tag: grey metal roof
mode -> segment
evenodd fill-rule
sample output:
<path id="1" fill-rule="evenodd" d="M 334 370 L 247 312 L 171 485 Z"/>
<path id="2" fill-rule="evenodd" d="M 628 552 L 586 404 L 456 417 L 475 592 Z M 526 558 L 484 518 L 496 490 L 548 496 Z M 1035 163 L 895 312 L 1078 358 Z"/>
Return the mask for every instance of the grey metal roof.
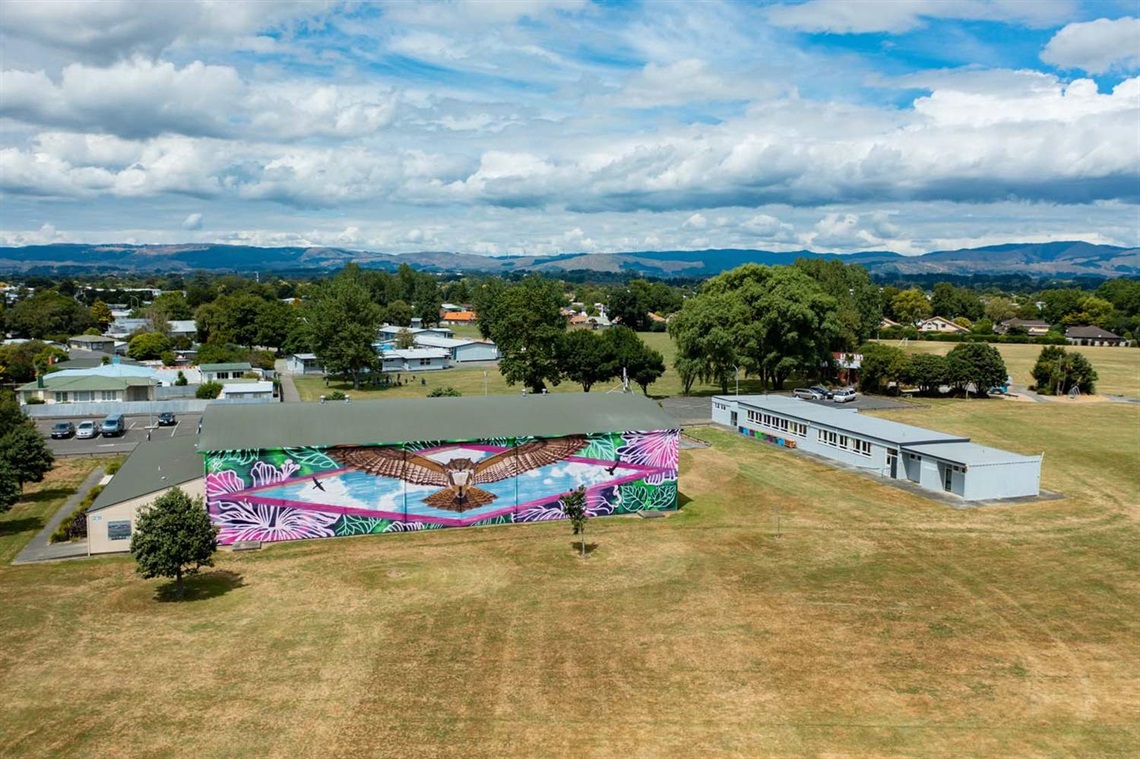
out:
<path id="1" fill-rule="evenodd" d="M 899 445 L 911 445 L 923 442 L 945 442 L 968 441 L 968 437 L 949 434 L 865 415 L 853 409 L 830 408 L 803 400 L 781 396 L 748 395 L 744 396 L 718 396 L 714 398 L 726 401 L 737 401 L 742 406 L 779 413 L 808 422 L 848 431 L 855 434 Z"/>
<path id="2" fill-rule="evenodd" d="M 908 444 L 907 448 L 920 455 L 931 456 L 951 463 L 972 466 L 1040 461 L 1041 456 L 1027 456 L 999 449 L 984 446 L 970 442 Z"/>
<path id="3" fill-rule="evenodd" d="M 206 372 L 231 371 L 245 371 L 247 372 L 252 370 L 251 364 L 247 362 L 233 362 L 231 363 L 208 363 L 199 365 L 199 371 Z"/>
<path id="4" fill-rule="evenodd" d="M 88 509 L 87 513 L 98 511 L 130 499 L 152 493 L 199 478 L 204 476 L 204 464 L 196 449 L 197 437 L 193 435 L 182 435 L 139 444 Z"/>
<path id="5" fill-rule="evenodd" d="M 562 393 L 545 395 L 505 395 L 342 402 L 229 405 L 208 405 L 203 416 L 200 450 L 264 449 L 316 445 L 391 443 L 430 440 L 466 440 L 527 435 L 545 437 L 615 431 L 675 429 L 680 425 L 651 399 L 632 394 Z"/>

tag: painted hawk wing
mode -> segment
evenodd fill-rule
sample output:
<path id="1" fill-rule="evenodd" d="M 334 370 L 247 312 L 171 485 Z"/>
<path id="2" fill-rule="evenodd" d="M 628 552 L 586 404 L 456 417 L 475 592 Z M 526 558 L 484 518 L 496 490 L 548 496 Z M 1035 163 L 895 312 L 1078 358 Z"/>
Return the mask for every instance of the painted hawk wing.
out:
<path id="1" fill-rule="evenodd" d="M 400 479 L 412 484 L 448 487 L 450 483 L 445 467 L 441 464 L 418 454 L 391 447 L 346 447 L 327 450 L 330 456 L 345 466 L 375 475 Z"/>
<path id="2" fill-rule="evenodd" d="M 535 440 L 479 461 L 475 466 L 474 482 L 480 484 L 500 481 L 525 472 L 558 462 L 584 448 L 588 442 L 585 436 L 577 436 Z"/>

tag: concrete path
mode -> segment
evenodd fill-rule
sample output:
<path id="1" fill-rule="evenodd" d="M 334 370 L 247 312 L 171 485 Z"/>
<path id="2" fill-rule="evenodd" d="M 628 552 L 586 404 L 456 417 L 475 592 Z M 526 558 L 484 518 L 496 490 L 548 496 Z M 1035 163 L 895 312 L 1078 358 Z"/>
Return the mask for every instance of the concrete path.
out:
<path id="1" fill-rule="evenodd" d="M 100 483 L 105 474 L 103 466 L 94 469 L 82 482 L 74 493 L 67 498 L 59 510 L 19 553 L 12 563 L 19 564 L 88 556 L 87 540 L 50 544 L 50 536 L 64 519 L 77 508 L 90 490 Z"/>
<path id="2" fill-rule="evenodd" d="M 300 402 L 301 400 L 298 392 L 293 381 L 292 375 L 285 370 L 286 365 L 284 360 L 277 360 L 275 363 L 275 369 L 280 380 L 282 397 L 283 402 Z"/>

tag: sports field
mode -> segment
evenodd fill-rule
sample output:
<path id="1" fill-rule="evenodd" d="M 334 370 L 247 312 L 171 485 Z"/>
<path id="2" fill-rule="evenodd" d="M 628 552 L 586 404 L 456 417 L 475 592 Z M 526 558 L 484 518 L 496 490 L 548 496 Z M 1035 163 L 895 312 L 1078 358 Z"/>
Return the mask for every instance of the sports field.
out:
<path id="1" fill-rule="evenodd" d="M 1045 451 L 1044 485 L 1067 499 L 979 510 L 954 510 L 726 432 L 705 431 L 713 447 L 682 452 L 683 511 L 663 520 L 617 518 L 590 523 L 591 558 L 576 559 L 568 525 L 560 523 L 307 542 L 218 557 L 217 567 L 193 582 L 187 603 L 163 602 L 161 582 L 139 580 L 126 558 L 0 568 L 0 697 L 5 705 L 0 756 L 597 756 L 918 755 L 922 756 L 1133 755 L 1140 749 L 1140 581 L 1140 409 L 1116 404 L 1065 406 L 971 401 L 942 403 L 893 415 L 1024 452 Z M 32 500 L 3 519 L 5 554 L 26 540 L 44 501 Z M 58 492 L 81 474 L 69 468 L 32 492 Z"/>
<path id="2" fill-rule="evenodd" d="M 1099 378 L 1096 384 L 1097 393 L 1101 395 L 1114 394 L 1140 398 L 1140 348 L 1065 346 L 1067 350 L 1077 351 L 1085 355 L 1097 371 Z M 1027 344 L 996 344 L 1016 385 L 1027 386 L 1033 383 L 1031 371 L 1043 346 Z M 931 353 L 945 355 L 956 343 L 925 341 L 908 341 L 904 348 L 910 353 Z M 900 341 L 881 341 L 888 345 L 898 346 Z"/>

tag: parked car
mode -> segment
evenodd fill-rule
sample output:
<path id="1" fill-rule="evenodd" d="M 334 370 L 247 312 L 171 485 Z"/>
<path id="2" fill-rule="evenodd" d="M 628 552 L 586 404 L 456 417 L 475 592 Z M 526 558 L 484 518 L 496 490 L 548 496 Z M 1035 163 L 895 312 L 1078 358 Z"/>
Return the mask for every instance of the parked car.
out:
<path id="1" fill-rule="evenodd" d="M 73 423 L 69 421 L 55 423 L 51 429 L 50 436 L 53 439 L 64 439 L 72 437 L 75 433 L 75 427 Z"/>
<path id="2" fill-rule="evenodd" d="M 98 437 L 99 433 L 96 423 L 92 421 L 84 421 L 78 425 L 75 436 L 78 439 L 89 439 Z"/>
<path id="3" fill-rule="evenodd" d="M 175 426 L 177 422 L 174 412 L 163 412 L 158 415 L 157 420 L 158 426 Z"/>
<path id="4" fill-rule="evenodd" d="M 808 388 L 812 391 L 818 394 L 818 399 L 827 399 L 829 400 L 833 398 L 833 391 L 830 389 L 821 385 L 818 385 Z"/>
<path id="5" fill-rule="evenodd" d="M 844 403 L 856 400 L 857 394 L 853 388 L 841 388 L 834 391 L 833 394 L 832 400 L 837 403 Z"/>
<path id="6" fill-rule="evenodd" d="M 819 397 L 815 391 L 809 388 L 795 388 L 792 393 L 794 397 L 802 399 L 811 400 L 818 399 Z"/>
<path id="7" fill-rule="evenodd" d="M 100 427 L 100 432 L 105 437 L 115 437 L 122 436 L 126 431 L 126 427 L 124 414 L 109 414 L 103 421 Z"/>

